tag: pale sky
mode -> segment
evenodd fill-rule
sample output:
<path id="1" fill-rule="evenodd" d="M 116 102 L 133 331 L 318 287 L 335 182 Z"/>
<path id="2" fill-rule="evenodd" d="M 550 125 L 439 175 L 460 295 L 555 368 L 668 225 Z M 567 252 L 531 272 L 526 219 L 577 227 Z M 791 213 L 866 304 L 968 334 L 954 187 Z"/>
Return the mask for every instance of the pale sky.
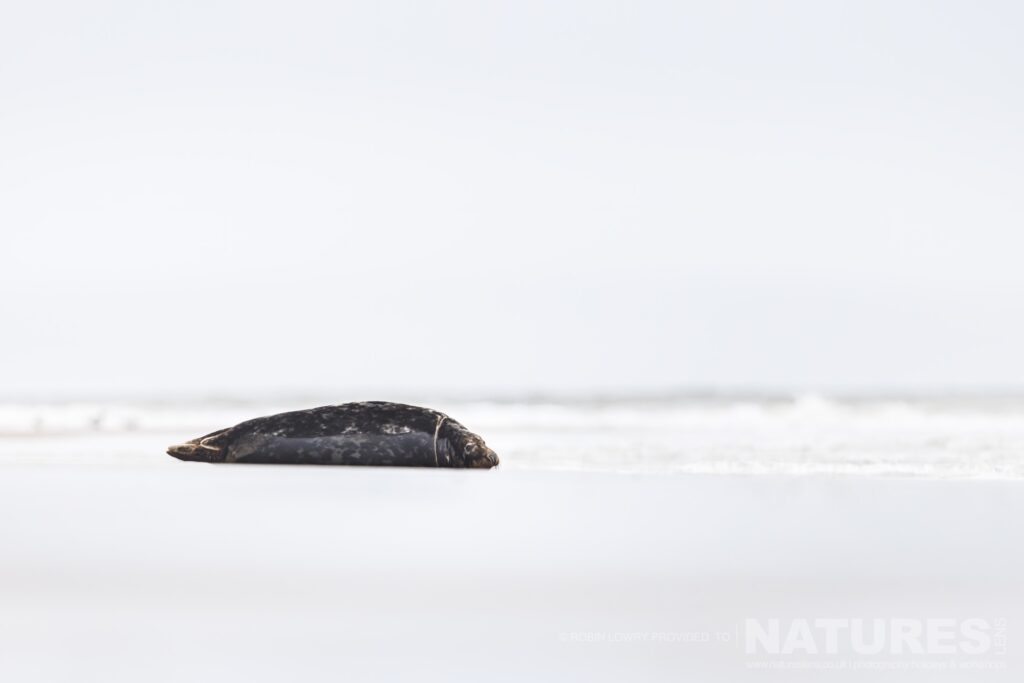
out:
<path id="1" fill-rule="evenodd" d="M 1024 387 L 1024 46 L 1024 6 L 1010 2 L 588 2 L 282 2 L 25 2 L 0 6 L 0 395 L 370 390 L 447 392 L 654 390 L 691 387 L 874 388 Z"/>

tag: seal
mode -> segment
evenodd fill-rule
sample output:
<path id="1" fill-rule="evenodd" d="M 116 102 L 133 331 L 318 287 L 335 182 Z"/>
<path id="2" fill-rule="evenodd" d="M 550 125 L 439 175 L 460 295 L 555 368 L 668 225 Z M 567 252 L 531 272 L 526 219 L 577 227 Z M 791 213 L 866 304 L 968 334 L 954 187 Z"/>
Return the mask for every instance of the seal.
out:
<path id="1" fill-rule="evenodd" d="M 217 463 L 303 464 L 472 468 L 490 468 L 498 465 L 498 457 L 481 438 L 441 412 L 411 405 L 374 401 L 325 406 L 252 419 L 169 448 L 168 454 L 180 460 Z"/>

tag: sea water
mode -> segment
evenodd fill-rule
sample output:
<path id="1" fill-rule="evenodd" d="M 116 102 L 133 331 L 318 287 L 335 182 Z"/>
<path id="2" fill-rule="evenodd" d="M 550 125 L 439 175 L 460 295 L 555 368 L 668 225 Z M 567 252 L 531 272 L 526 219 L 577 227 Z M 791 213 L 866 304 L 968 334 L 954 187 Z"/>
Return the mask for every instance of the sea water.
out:
<path id="1" fill-rule="evenodd" d="M 761 397 L 701 396 L 499 399 L 420 399 L 411 401 L 443 410 L 482 436 L 499 453 L 503 469 L 610 471 L 633 473 L 815 474 L 993 478 L 1024 478 L 1024 398 L 997 396 L 861 397 L 832 398 L 818 395 Z M 283 400 L 137 400 L 0 402 L 0 465 L 16 463 L 134 464 L 142 466 L 173 466 L 179 463 L 165 454 L 166 446 L 257 416 L 329 403 L 329 398 L 308 398 Z"/>

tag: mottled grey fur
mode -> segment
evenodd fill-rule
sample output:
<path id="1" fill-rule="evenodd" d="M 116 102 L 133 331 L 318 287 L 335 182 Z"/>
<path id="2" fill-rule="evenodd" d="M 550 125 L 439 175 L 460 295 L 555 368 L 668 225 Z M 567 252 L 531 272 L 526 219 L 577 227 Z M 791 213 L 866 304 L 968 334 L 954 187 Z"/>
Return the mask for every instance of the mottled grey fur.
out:
<path id="1" fill-rule="evenodd" d="M 364 402 L 321 407 L 252 419 L 169 448 L 167 453 L 182 460 L 221 463 L 249 463 L 453 467 L 489 468 L 498 465 L 498 457 L 482 440 L 459 423 L 440 412 L 420 407 L 384 402 Z"/>

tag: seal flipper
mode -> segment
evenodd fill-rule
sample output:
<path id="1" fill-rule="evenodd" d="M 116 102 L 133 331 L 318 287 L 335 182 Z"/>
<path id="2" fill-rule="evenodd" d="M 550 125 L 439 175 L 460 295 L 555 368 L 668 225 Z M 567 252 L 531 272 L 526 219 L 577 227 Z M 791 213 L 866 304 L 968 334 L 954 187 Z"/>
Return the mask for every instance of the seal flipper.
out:
<path id="1" fill-rule="evenodd" d="M 226 441 L 225 437 L 232 428 L 226 428 L 178 445 L 169 446 L 167 453 L 172 456 L 184 461 L 213 462 L 224 462 L 226 455 Z"/>

